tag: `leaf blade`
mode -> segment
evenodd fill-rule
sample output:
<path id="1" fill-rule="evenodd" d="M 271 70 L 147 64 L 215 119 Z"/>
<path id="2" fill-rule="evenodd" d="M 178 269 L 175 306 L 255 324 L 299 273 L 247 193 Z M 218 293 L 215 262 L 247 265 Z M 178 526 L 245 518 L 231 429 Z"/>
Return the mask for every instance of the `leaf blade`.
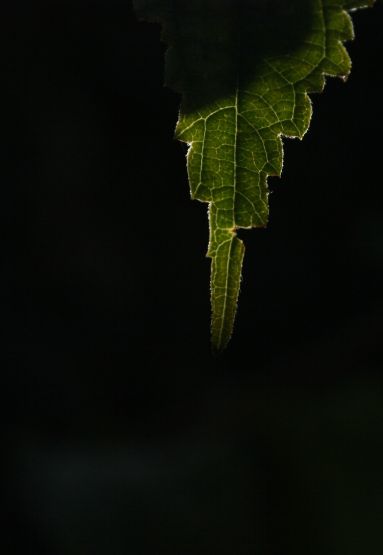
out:
<path id="1" fill-rule="evenodd" d="M 210 236 L 208 254 L 211 259 L 212 345 L 215 351 L 225 347 L 232 333 L 239 291 L 244 251 L 243 243 L 235 236 L 237 228 L 266 227 L 269 212 L 267 178 L 273 175 L 280 176 L 283 164 L 282 136 L 302 138 L 308 129 L 312 114 L 312 108 L 309 93 L 322 91 L 326 75 L 346 78 L 351 68 L 351 63 L 343 42 L 353 38 L 353 25 L 347 10 L 373 5 L 373 0 L 227 0 L 190 0 L 186 2 L 167 0 L 136 0 L 136 4 L 146 5 L 146 14 L 158 15 L 164 25 L 164 39 L 171 44 L 167 59 L 167 83 L 184 94 L 175 136 L 189 145 L 187 160 L 189 182 L 192 198 L 209 203 Z"/>

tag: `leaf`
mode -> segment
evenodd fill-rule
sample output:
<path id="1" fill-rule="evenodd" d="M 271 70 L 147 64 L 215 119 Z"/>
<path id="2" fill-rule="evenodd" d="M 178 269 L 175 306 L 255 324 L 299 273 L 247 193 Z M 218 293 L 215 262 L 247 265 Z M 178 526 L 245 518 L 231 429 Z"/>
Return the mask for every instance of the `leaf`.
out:
<path id="1" fill-rule="evenodd" d="M 325 83 L 325 75 L 345 77 L 350 73 L 351 62 L 342 43 L 353 38 L 353 29 L 348 10 L 373 4 L 373 0 L 134 0 L 138 16 L 151 21 L 160 21 L 163 26 L 163 40 L 170 45 L 166 57 L 166 84 L 183 95 L 175 136 L 189 145 L 187 160 L 188 174 L 192 198 L 209 203 L 210 236 L 208 254 L 211 259 L 212 346 L 215 351 L 224 350 L 232 334 L 240 285 L 244 246 L 236 234 L 237 228 L 266 227 L 269 214 L 267 176 L 281 174 L 283 162 L 282 136 L 302 138 L 308 129 L 312 113 L 311 102 L 307 93 L 321 92 Z"/>

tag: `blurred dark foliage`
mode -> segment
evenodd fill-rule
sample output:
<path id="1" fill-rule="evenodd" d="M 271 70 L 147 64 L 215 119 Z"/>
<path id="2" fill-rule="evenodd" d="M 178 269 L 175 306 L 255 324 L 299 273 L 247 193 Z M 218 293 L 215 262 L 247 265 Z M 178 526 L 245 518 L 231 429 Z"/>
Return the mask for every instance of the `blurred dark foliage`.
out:
<path id="1" fill-rule="evenodd" d="M 268 230 L 245 232 L 247 255 L 235 335 L 227 352 L 217 360 L 210 356 L 206 206 L 189 200 L 183 146 L 172 140 L 179 97 L 162 86 L 164 45 L 160 45 L 158 26 L 138 23 L 127 0 L 65 0 L 25 2 L 15 0 L 0 7 L 1 107 L 1 347 L 4 480 L 0 553 L 52 555 L 224 555 L 342 555 L 382 553 L 383 457 L 383 193 L 381 185 L 381 140 L 382 112 L 380 72 L 382 53 L 383 5 L 355 14 L 356 41 L 348 46 L 355 66 L 348 83 L 329 79 L 324 95 L 314 97 L 314 119 L 304 142 L 286 141 L 283 180 L 271 179 L 271 221 Z"/>

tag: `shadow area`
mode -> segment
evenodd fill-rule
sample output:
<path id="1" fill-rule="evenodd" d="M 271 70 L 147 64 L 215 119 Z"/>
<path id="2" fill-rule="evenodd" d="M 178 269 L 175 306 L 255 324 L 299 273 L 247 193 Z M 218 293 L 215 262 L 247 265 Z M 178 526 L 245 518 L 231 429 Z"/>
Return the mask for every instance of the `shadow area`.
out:
<path id="1" fill-rule="evenodd" d="M 161 22 L 163 29 L 162 38 L 169 46 L 166 56 L 166 67 L 165 84 L 174 90 L 184 95 L 183 112 L 188 113 L 233 94 L 239 84 L 244 87 L 255 79 L 262 60 L 280 56 L 292 56 L 312 32 L 315 26 L 317 11 L 317 1 L 311 0 L 228 0 L 136 0 L 135 5 L 137 16 L 141 19 Z"/>

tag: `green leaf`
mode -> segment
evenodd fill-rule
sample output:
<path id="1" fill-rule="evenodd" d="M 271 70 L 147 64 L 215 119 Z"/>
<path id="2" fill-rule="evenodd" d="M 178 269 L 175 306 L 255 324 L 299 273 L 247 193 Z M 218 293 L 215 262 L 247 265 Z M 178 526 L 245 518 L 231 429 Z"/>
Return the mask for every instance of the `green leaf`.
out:
<path id="1" fill-rule="evenodd" d="M 192 198 L 209 203 L 210 237 L 208 255 L 211 259 L 212 344 L 215 351 L 224 349 L 232 334 L 240 285 L 244 246 L 235 233 L 238 228 L 264 227 L 267 223 L 269 210 L 267 176 L 281 174 L 283 162 L 282 136 L 303 138 L 313 113 L 308 93 L 323 91 L 326 75 L 346 77 L 351 69 L 350 59 L 342 43 L 353 38 L 353 29 L 348 10 L 374 4 L 372 0 L 136 0 L 134 4 L 139 17 L 163 23 L 163 41 L 169 44 L 166 60 L 166 84 L 182 94 L 182 102 L 175 136 L 189 145 L 187 158 L 188 174 Z"/>

